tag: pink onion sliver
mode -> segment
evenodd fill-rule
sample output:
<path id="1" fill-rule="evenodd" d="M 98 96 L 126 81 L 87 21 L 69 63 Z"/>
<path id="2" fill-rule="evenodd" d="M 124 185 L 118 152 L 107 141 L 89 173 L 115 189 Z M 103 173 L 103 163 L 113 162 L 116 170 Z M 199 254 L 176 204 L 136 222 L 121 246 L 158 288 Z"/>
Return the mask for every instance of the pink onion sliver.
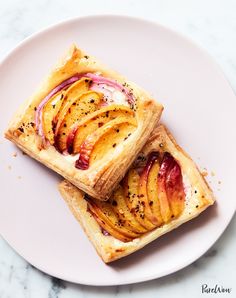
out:
<path id="1" fill-rule="evenodd" d="M 126 95 L 127 99 L 129 104 L 133 105 L 135 102 L 134 98 L 130 92 L 130 90 L 124 86 L 120 84 L 115 81 L 98 75 L 91 73 L 86 73 L 88 74 L 84 74 L 84 77 L 90 78 L 94 83 L 101 84 L 105 84 L 109 86 L 113 87 L 116 89 L 117 89 Z"/>
<path id="2" fill-rule="evenodd" d="M 38 107 L 36 111 L 35 118 L 36 129 L 38 130 L 38 134 L 42 137 L 44 138 L 44 134 L 42 124 L 42 112 L 43 108 L 45 105 L 50 99 L 53 96 L 58 92 L 67 87 L 81 78 L 81 77 L 79 74 L 78 76 L 74 76 L 64 81 L 57 86 L 53 89 L 50 92 L 41 102 Z"/>

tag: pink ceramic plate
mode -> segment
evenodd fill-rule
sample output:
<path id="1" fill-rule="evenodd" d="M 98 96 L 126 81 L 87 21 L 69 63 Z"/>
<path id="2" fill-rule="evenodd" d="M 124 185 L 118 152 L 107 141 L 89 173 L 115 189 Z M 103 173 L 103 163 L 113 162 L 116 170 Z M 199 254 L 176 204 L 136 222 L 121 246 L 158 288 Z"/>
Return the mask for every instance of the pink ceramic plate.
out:
<path id="1" fill-rule="evenodd" d="M 54 276 L 77 283 L 92 285 L 114 285 L 138 282 L 160 277 L 176 271 L 193 262 L 209 249 L 226 228 L 235 210 L 235 202 L 232 192 L 235 186 L 236 152 L 235 114 L 236 108 L 236 98 L 231 88 L 218 67 L 207 54 L 190 41 L 178 34 L 157 24 L 133 18 L 116 16 L 97 16 L 73 19 L 51 27 L 27 39 L 13 50 L 0 65 L 0 88 L 1 92 L 0 107 L 1 112 L 0 177 L 1 185 L 0 208 L 0 233 L 17 252 L 36 267 Z M 105 265 L 97 255 L 93 247 L 58 193 L 57 184 L 61 179 L 58 175 L 23 154 L 11 143 L 3 139 L 3 132 L 10 118 L 21 102 L 31 95 L 39 83 L 60 56 L 74 41 L 83 48 L 149 91 L 165 105 L 163 119 L 180 143 L 200 166 L 207 168 L 209 172 L 214 171 L 215 176 L 210 178 L 212 187 L 217 197 L 217 204 L 192 221 L 154 242 L 142 250 L 111 265 Z M 16 151 L 18 156 L 13 156 Z"/>

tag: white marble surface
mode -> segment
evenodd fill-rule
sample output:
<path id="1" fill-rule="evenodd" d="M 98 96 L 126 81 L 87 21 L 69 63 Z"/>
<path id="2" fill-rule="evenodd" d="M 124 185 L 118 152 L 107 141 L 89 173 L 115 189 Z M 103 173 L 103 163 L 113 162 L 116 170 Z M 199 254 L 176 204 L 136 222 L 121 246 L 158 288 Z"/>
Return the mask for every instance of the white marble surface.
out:
<path id="1" fill-rule="evenodd" d="M 89 0 L 85 1 L 79 0 L 38 0 L 34 1 L 20 0 L 8 0 L 0 3 L 0 59 L 19 42 L 31 34 L 43 28 L 66 18 L 85 15 L 110 13 L 137 16 L 153 20 L 176 29 L 191 38 L 208 51 L 220 65 L 231 83 L 232 87 L 236 90 L 236 19 L 235 15 L 236 9 L 236 0 L 178 0 L 122 0 L 118 1 L 112 0 Z M 236 266 L 235 258 L 236 240 L 233 236 L 236 232 L 236 222 L 235 217 L 224 234 L 210 250 L 201 258 L 191 265 L 175 274 L 153 281 L 132 285 L 113 287 L 92 287 L 72 284 L 58 280 L 42 273 L 28 264 L 20 257 L 0 237 L 0 298 L 34 298 L 101 297 L 111 297 L 115 296 L 122 297 L 163 297 L 176 298 L 185 296 L 194 298 L 204 296 L 235 297 L 236 290 L 235 286 Z M 212 287 L 216 285 L 232 288 L 231 294 L 201 294 L 201 284 L 207 284 Z"/>

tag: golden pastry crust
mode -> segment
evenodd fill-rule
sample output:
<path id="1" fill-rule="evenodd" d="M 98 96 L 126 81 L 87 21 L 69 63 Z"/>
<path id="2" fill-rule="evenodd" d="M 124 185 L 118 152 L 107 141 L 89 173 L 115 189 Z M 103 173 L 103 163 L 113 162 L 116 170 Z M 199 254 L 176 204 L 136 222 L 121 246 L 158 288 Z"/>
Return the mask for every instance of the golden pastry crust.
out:
<path id="1" fill-rule="evenodd" d="M 163 109 L 162 105 L 155 102 L 150 95 L 136 85 L 114 71 L 109 69 L 94 58 L 88 55 L 73 45 L 63 58 L 59 62 L 35 93 L 27 102 L 22 105 L 13 118 L 5 134 L 6 138 L 13 142 L 29 155 L 61 175 L 82 190 L 94 197 L 101 200 L 107 200 L 113 188 L 117 185 L 136 156 L 147 140 L 150 134 L 159 120 Z M 89 72 L 101 72 L 103 76 L 110 78 L 117 81 L 122 84 L 126 82 L 133 89 L 133 93 L 137 101 L 137 111 L 134 113 L 137 121 L 137 128 L 135 131 L 122 146 L 122 148 L 116 148 L 114 152 L 103 158 L 92 165 L 86 170 L 80 170 L 76 168 L 72 162 L 67 159 L 52 146 L 40 150 L 38 145 L 40 137 L 36 133 L 34 127 L 35 109 L 46 95 L 54 88 L 63 81 L 71 77 L 75 74 L 84 73 Z"/>
<path id="2" fill-rule="evenodd" d="M 207 183 L 195 164 L 182 148 L 179 147 L 174 139 L 167 129 L 163 125 L 159 125 L 153 132 L 142 151 L 145 155 L 146 154 L 161 147 L 171 153 L 172 156 L 177 160 L 181 167 L 184 182 L 187 187 L 186 196 L 185 208 L 182 214 L 177 218 L 168 223 L 161 226 L 129 242 L 124 243 L 111 236 L 105 236 L 97 222 L 87 209 L 88 202 L 83 198 L 85 194 L 79 190 L 67 181 L 62 181 L 59 185 L 60 192 L 71 210 L 82 226 L 90 240 L 105 263 L 108 263 L 114 261 L 132 253 L 140 249 L 149 243 L 153 241 L 162 235 L 174 229 L 197 216 L 209 206 L 213 204 L 215 200 L 212 192 Z"/>

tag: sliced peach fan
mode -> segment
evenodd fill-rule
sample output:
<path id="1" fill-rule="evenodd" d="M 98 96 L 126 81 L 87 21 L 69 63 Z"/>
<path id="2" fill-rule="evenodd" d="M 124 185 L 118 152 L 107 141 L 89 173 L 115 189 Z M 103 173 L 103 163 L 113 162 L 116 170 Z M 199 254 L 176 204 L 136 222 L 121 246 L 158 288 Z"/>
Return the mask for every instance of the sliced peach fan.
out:
<path id="1" fill-rule="evenodd" d="M 87 153 L 92 151 L 92 148 L 88 151 L 88 141 L 94 137 L 98 141 L 99 137 L 93 131 L 97 129 L 96 125 L 95 116 L 104 113 L 112 115 L 97 125 L 104 125 L 104 129 L 98 130 L 101 132 L 110 126 L 107 123 L 117 117 L 123 117 L 127 113 L 134 118 L 134 113 L 133 108 L 135 100 L 130 90 L 126 87 L 115 81 L 96 74 L 88 73 L 75 75 L 64 81 L 53 89 L 41 102 L 38 107 L 35 114 L 36 132 L 41 137 L 43 146 L 53 145 L 60 153 L 67 154 L 75 154 L 80 153 L 79 158 L 75 165 L 79 169 L 87 169 L 89 165 L 89 157 Z M 125 96 L 127 103 L 130 107 L 123 105 L 117 105 L 112 103 L 112 98 L 109 105 L 103 98 L 109 96 L 107 90 L 111 91 L 107 88 L 112 87 L 113 89 L 123 93 Z M 94 122 L 94 124 L 85 129 L 87 126 L 87 121 Z M 126 118 L 126 122 L 134 122 L 134 120 Z M 81 131 L 81 125 L 83 122 L 83 134 Z M 88 118 L 91 113 L 92 117 Z M 93 141 L 92 143 L 97 143 Z M 87 161 L 85 162 L 86 157 Z"/>
<path id="2" fill-rule="evenodd" d="M 178 163 L 171 154 L 167 152 L 160 154 L 157 152 L 153 152 L 147 157 L 147 161 L 140 176 L 135 169 L 130 169 L 123 181 L 115 191 L 110 199 L 104 203 L 91 198 L 88 199 L 88 206 L 101 228 L 106 230 L 108 234 L 124 242 L 128 242 L 143 235 L 164 224 L 166 224 L 180 216 L 184 209 L 185 205 L 185 195 L 181 169 Z M 153 173 L 157 176 L 153 180 Z M 156 204 L 155 209 L 150 207 Z M 150 181 L 155 184 L 150 185 Z M 154 193 L 150 191 L 155 190 Z"/>

